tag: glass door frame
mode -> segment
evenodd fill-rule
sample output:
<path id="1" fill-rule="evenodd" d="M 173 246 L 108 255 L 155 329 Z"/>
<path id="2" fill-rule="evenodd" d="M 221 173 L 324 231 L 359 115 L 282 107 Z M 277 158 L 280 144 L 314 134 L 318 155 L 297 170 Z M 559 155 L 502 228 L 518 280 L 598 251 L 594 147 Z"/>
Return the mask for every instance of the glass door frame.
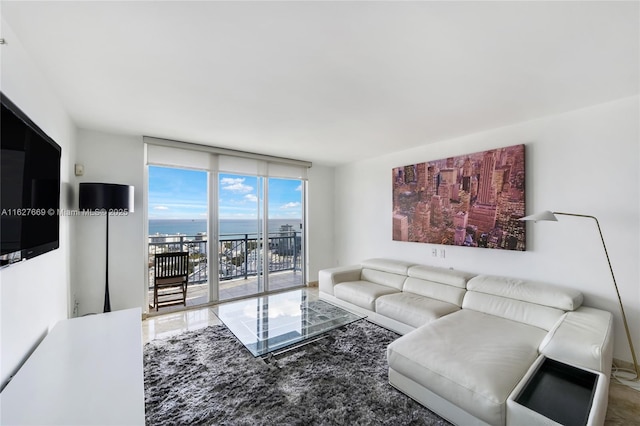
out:
<path id="1" fill-rule="evenodd" d="M 218 176 L 221 170 L 237 174 L 249 171 L 248 175 L 289 179 L 301 181 L 302 216 L 301 243 L 300 247 L 301 285 L 290 289 L 304 287 L 307 282 L 308 273 L 307 210 L 308 169 L 312 166 L 311 162 L 235 150 L 213 146 L 147 136 L 143 136 L 143 222 L 149 224 L 149 166 L 172 167 L 204 171 L 208 173 L 208 222 L 207 227 L 208 241 L 207 260 L 208 264 L 209 304 L 219 302 L 219 264 L 217 243 L 219 239 L 218 208 L 219 187 Z M 149 313 L 149 268 L 148 264 L 149 252 L 149 237 L 148 226 L 143 226 L 143 235 L 146 243 L 142 247 L 144 262 L 140 267 L 143 301 L 142 307 L 145 315 Z M 268 232 L 268 219 L 263 219 L 263 225 Z M 256 173 L 248 170 L 253 167 Z M 263 289 L 262 294 L 267 293 Z"/>
<path id="2" fill-rule="evenodd" d="M 257 277 L 259 285 L 258 292 L 238 297 L 221 300 L 219 292 L 220 288 L 219 270 L 220 262 L 218 251 L 220 238 L 219 217 L 220 174 L 224 173 L 216 170 L 207 170 L 197 169 L 207 174 L 208 184 L 207 196 L 208 213 L 207 233 L 208 297 L 208 304 L 223 302 L 249 297 L 264 296 L 273 293 L 304 287 L 307 281 L 307 261 L 306 257 L 307 245 L 307 231 L 306 227 L 307 211 L 306 205 L 307 181 L 303 179 L 282 178 L 301 182 L 301 233 L 299 260 L 301 277 L 301 284 L 281 289 L 273 290 L 269 288 L 270 265 L 269 256 L 262 255 L 259 270 Z M 259 203 L 260 228 L 258 238 L 263 254 L 267 253 L 269 249 L 269 176 L 242 175 L 238 173 L 237 176 L 247 176 L 256 177 L 262 182 Z M 143 209 L 144 221 L 144 259 L 149 259 L 149 235 L 148 226 L 149 216 L 148 212 L 149 200 L 149 166 L 157 166 L 153 164 L 147 164 L 144 168 L 143 188 L 145 205 Z M 144 285 L 144 299 L 145 313 L 151 314 L 148 286 L 149 280 L 149 267 L 146 260 L 142 267 L 142 273 Z M 178 166 L 160 166 L 158 167 L 183 168 Z M 185 308 L 193 308 L 189 306 Z"/>
<path id="3" fill-rule="evenodd" d="M 277 290 L 271 290 L 269 285 L 270 271 L 270 259 L 266 254 L 269 250 L 269 180 L 274 177 L 228 172 L 209 171 L 209 219 L 208 232 L 211 237 L 209 241 L 209 295 L 211 303 L 223 302 L 249 297 L 264 296 L 276 292 L 300 288 L 306 285 L 307 270 L 306 265 L 306 219 L 307 213 L 306 204 L 306 179 L 300 179 L 282 178 L 299 182 L 301 189 L 301 228 L 300 232 L 301 236 L 299 258 L 301 278 L 301 284 Z M 220 188 L 220 174 L 228 174 L 241 177 L 245 176 L 257 178 L 257 193 L 258 199 L 257 208 L 259 226 L 257 232 L 257 265 L 256 278 L 258 287 L 256 293 L 248 293 L 242 296 L 222 299 L 220 297 L 220 260 L 218 251 L 220 246 L 220 217 L 219 210 Z M 212 265 L 215 265 L 215 273 L 212 272 Z"/>
<path id="4" fill-rule="evenodd" d="M 168 165 L 148 163 L 146 156 L 146 146 L 145 148 L 145 164 L 143 170 L 143 207 L 142 211 L 144 224 L 143 231 L 144 238 L 143 251 L 143 256 L 145 260 L 142 268 L 144 280 L 143 292 L 144 296 L 143 300 L 144 306 L 143 313 L 146 315 L 156 315 L 165 313 L 176 312 L 200 306 L 205 306 L 211 303 L 212 299 L 211 288 L 211 263 L 209 223 L 207 225 L 207 275 L 208 293 L 204 301 L 197 304 L 187 305 L 180 308 L 174 306 L 170 311 L 160 312 L 153 312 L 152 302 L 153 298 L 149 289 L 150 281 L 149 273 L 150 267 L 148 262 L 151 252 L 150 248 L 149 217 L 149 189 L 150 167 L 191 171 L 199 172 L 207 174 L 207 207 L 210 211 L 210 187 L 209 177 L 212 171 L 200 168 L 191 168 L 179 165 Z M 193 240 L 189 245 L 197 244 L 197 240 Z M 187 293 L 189 290 L 189 286 L 187 286 Z M 189 236 L 198 236 L 196 235 L 186 235 Z"/>

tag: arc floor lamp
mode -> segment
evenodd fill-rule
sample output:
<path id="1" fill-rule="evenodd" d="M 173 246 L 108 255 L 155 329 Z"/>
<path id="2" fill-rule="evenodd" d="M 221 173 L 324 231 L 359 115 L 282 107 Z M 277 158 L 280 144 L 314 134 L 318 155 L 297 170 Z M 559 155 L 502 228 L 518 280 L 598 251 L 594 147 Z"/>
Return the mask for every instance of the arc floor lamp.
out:
<path id="1" fill-rule="evenodd" d="M 640 373 L 632 340 L 628 324 L 623 305 L 613 270 L 608 253 L 600 225 L 597 218 L 593 216 L 580 214 L 545 211 L 521 218 L 522 221 L 558 221 L 556 216 L 560 215 L 584 218 L 592 219 L 595 221 L 601 240 L 606 258 L 612 278 L 619 305 L 628 342 L 631 351 L 636 377 L 631 381 L 636 381 L 640 380 Z"/>
<path id="2" fill-rule="evenodd" d="M 106 183 L 79 183 L 79 210 L 84 211 L 88 211 L 104 212 L 106 219 L 105 286 L 104 312 L 111 312 L 109 292 L 109 268 L 108 264 L 109 254 L 109 215 L 123 215 L 134 211 L 134 186 Z"/>

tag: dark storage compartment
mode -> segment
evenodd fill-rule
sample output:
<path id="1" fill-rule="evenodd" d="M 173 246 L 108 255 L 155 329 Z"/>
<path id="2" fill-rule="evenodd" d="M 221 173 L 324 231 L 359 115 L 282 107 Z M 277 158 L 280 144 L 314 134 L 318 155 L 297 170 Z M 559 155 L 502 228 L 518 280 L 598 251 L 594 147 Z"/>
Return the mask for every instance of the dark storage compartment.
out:
<path id="1" fill-rule="evenodd" d="M 568 426 L 581 426 L 586 425 L 592 404 L 597 383 L 598 375 L 551 359 L 546 358 L 515 400 L 518 403 L 558 423 Z"/>

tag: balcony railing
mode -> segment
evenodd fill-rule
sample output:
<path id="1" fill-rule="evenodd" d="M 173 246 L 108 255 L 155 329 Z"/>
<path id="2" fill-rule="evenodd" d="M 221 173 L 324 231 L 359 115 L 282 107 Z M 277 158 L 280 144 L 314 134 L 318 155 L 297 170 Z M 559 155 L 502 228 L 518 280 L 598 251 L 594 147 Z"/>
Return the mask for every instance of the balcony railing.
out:
<path id="1" fill-rule="evenodd" d="M 258 274 L 260 257 L 268 266 L 269 272 L 292 271 L 301 270 L 301 237 L 299 232 L 288 231 L 269 234 L 266 258 L 258 254 L 263 254 L 265 249 L 262 245 L 262 239 L 258 239 L 256 234 L 236 234 L 222 235 L 219 240 L 217 253 L 218 263 L 218 276 L 220 281 L 251 277 Z M 208 281 L 208 241 L 206 235 L 189 236 L 185 235 L 155 235 L 149 237 L 149 289 L 153 288 L 154 274 L 154 257 L 156 253 L 187 251 L 189 255 L 189 284 L 200 284 Z"/>

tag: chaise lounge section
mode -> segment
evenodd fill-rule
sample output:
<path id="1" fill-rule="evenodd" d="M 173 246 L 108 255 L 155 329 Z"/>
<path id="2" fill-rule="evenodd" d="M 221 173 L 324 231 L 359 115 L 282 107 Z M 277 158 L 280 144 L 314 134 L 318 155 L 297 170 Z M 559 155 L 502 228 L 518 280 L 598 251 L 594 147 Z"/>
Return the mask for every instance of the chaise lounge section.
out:
<path id="1" fill-rule="evenodd" d="M 320 297 L 368 315 L 370 320 L 405 335 L 388 345 L 389 380 L 392 385 L 440 415 L 457 424 L 501 425 L 534 424 L 558 424 L 516 403 L 517 395 L 527 384 L 546 357 L 593 373 L 598 379 L 587 424 L 602 425 L 605 417 L 613 347 L 612 316 L 609 312 L 582 306 L 583 297 L 580 292 L 542 283 L 488 275 L 477 275 L 383 259 L 371 259 L 359 266 L 336 268 L 320 272 Z"/>

